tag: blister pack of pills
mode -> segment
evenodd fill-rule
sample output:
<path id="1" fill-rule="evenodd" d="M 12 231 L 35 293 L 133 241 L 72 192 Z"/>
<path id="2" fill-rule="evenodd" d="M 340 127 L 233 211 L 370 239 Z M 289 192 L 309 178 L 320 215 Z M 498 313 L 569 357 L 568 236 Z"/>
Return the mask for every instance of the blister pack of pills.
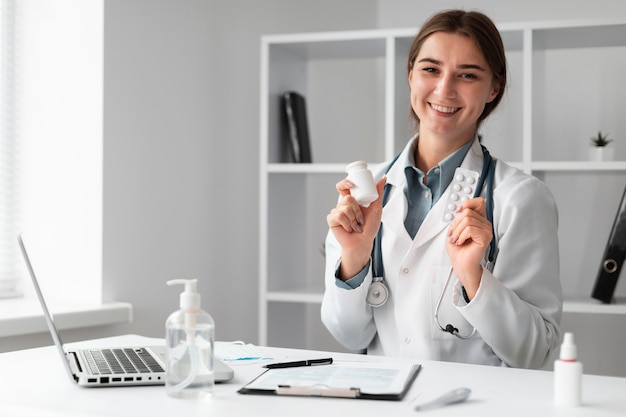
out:
<path id="1" fill-rule="evenodd" d="M 449 223 L 453 221 L 458 214 L 457 211 L 463 202 L 474 197 L 474 193 L 478 182 L 479 176 L 478 172 L 458 167 L 456 170 L 452 181 L 450 185 L 450 191 L 443 216 L 443 221 Z"/>

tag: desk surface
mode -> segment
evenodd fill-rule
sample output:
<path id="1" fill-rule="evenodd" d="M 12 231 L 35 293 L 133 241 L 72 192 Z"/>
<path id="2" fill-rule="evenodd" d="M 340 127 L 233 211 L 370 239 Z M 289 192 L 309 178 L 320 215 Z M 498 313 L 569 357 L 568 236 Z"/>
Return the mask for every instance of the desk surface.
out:
<path id="1" fill-rule="evenodd" d="M 0 354 L 0 415 L 15 417 L 30 416 L 63 417 L 86 416 L 186 416 L 248 416 L 252 415 L 283 416 L 351 416 L 368 417 L 419 415 L 412 409 L 415 404 L 435 397 L 449 390 L 464 386 L 472 388 L 472 394 L 468 402 L 426 412 L 429 416 L 466 415 L 486 417 L 491 416 L 626 416 L 626 378 L 583 375 L 583 406 L 578 408 L 558 408 L 553 405 L 553 373 L 547 372 L 418 360 L 424 367 L 403 401 L 387 401 L 245 395 L 238 394 L 237 390 L 262 372 L 262 362 L 233 365 L 235 376 L 229 383 L 217 384 L 213 398 L 198 400 L 181 400 L 168 397 L 163 386 L 100 388 L 80 388 L 69 381 L 56 350 L 51 346 L 42 348 Z M 67 346 L 99 346 L 106 347 L 136 344 L 154 344 L 162 340 L 128 335 L 73 344 Z M 273 361 L 297 360 L 323 355 L 317 352 L 289 349 L 257 347 Z M 357 355 L 331 353 L 336 360 L 385 361 L 394 359 Z"/>

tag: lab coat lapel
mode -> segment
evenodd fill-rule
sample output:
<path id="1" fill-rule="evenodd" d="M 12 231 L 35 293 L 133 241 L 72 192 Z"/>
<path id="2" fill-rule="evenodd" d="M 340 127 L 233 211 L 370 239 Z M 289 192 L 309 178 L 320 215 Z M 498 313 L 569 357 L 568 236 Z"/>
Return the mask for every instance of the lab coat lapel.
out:
<path id="1" fill-rule="evenodd" d="M 444 213 L 445 201 L 447 201 L 448 190 L 447 189 L 437 202 L 429 212 L 418 230 L 414 240 L 414 247 L 419 247 L 425 244 L 438 235 L 448 226 L 448 223 L 444 222 L 442 218 Z"/>
<path id="2" fill-rule="evenodd" d="M 387 174 L 387 184 L 391 184 L 392 187 L 390 191 L 388 200 L 383 210 L 382 221 L 384 225 L 385 229 L 384 233 L 388 233 L 392 231 L 395 233 L 397 238 L 409 243 L 411 242 L 411 238 L 405 228 L 404 221 L 407 211 L 407 202 L 404 196 L 404 189 L 406 185 L 406 179 L 401 164 L 395 164 Z"/>
<path id="3" fill-rule="evenodd" d="M 448 187 L 427 215 L 417 233 L 414 242 L 414 247 L 419 247 L 425 244 L 447 229 L 448 223 L 443 220 L 443 216 L 450 191 L 450 187 Z M 477 139 L 475 139 L 461 165 L 462 168 L 469 169 L 480 173 L 483 161 L 483 155 L 481 146 Z"/>
<path id="4" fill-rule="evenodd" d="M 480 142 L 476 138 L 472 144 L 472 145 L 462 163 L 459 167 L 475 171 L 479 174 L 481 173 L 483 164 L 484 156 Z"/>

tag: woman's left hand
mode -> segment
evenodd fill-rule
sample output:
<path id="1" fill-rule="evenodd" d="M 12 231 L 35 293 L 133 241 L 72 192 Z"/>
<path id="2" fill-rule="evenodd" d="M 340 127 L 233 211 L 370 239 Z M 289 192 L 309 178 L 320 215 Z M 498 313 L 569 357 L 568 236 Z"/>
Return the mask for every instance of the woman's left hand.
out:
<path id="1" fill-rule="evenodd" d="M 486 218 L 486 203 L 484 198 L 479 197 L 464 201 L 459 214 L 449 227 L 448 237 L 446 248 L 456 275 L 464 287 L 470 300 L 473 298 L 480 284 L 482 273 L 481 263 L 493 237 L 491 224 Z"/>

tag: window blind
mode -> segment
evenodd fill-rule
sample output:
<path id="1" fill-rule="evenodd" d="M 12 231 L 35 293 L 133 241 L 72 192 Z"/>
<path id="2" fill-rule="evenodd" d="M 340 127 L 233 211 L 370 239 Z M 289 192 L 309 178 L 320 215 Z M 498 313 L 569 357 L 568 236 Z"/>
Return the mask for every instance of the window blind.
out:
<path id="1" fill-rule="evenodd" d="M 81 300 L 100 301 L 102 268 L 102 173 L 103 47 L 103 0 L 0 0 L 0 280 L 0 298 L 33 294 L 17 241 L 17 235 L 24 232 L 34 266 L 42 286 L 49 285 L 48 298 L 81 296 Z"/>
<path id="2" fill-rule="evenodd" d="M 17 99 L 19 92 L 19 58 L 17 45 L 20 39 L 19 10 L 16 0 L 0 0 L 0 137 L 0 292 L 0 298 L 12 297 L 20 295 L 18 285 L 22 278 L 23 270 L 18 263 L 19 257 L 16 237 L 19 232 L 20 202 L 20 159 L 19 141 L 17 136 L 19 129 L 19 118 L 17 114 Z"/>

